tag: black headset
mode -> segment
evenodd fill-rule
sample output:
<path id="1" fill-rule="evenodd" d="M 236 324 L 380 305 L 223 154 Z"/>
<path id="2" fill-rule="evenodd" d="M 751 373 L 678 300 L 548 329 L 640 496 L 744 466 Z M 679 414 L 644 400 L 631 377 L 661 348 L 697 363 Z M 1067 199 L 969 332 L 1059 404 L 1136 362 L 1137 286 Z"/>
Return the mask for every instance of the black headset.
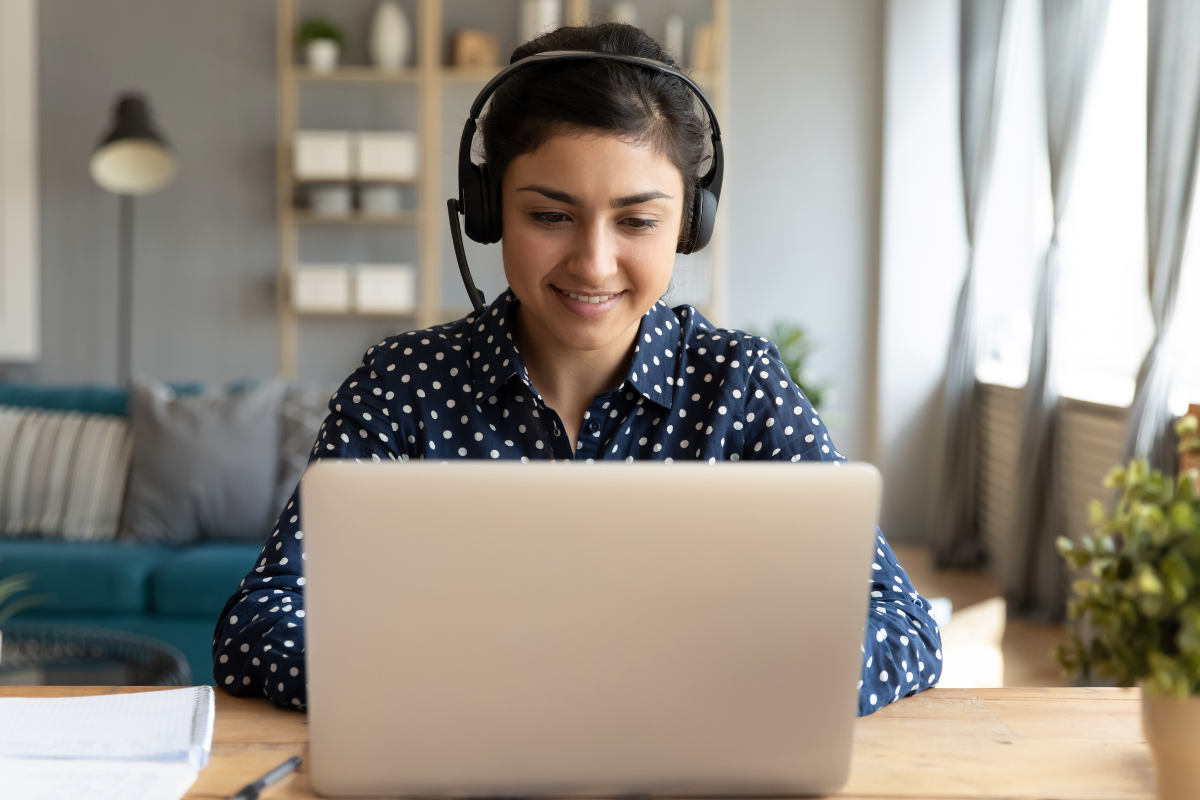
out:
<path id="1" fill-rule="evenodd" d="M 637 66 L 675 77 L 682 81 L 700 101 L 707 113 L 711 124 L 713 153 L 709 171 L 697 181 L 691 209 L 676 251 L 687 255 L 702 249 L 711 241 L 723 177 L 723 153 L 718 122 L 714 111 L 700 87 L 685 74 L 659 61 L 616 53 L 581 51 L 549 51 L 529 56 L 509 65 L 488 82 L 474 101 L 460 141 L 458 169 L 459 197 L 447 200 L 453 246 L 463 281 L 476 313 L 481 314 L 487 304 L 483 294 L 476 288 L 467 263 L 458 216 L 464 215 L 466 233 L 474 241 L 485 244 L 497 243 L 502 236 L 501 215 L 493 206 L 493 193 L 487 163 L 472 163 L 471 152 L 479 117 L 486 103 L 496 90 L 516 72 L 527 65 L 590 60 L 605 60 Z"/>

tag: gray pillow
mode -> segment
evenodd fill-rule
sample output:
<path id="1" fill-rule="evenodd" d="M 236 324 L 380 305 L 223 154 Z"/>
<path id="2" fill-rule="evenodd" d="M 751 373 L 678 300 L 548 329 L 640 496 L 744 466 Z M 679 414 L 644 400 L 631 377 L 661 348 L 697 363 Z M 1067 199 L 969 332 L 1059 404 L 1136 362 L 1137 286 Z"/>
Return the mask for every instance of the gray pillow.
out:
<path id="1" fill-rule="evenodd" d="M 335 389 L 314 383 L 296 381 L 289 384 L 283 398 L 281 417 L 281 438 L 279 448 L 279 471 L 275 494 L 276 514 L 285 506 L 306 468 L 321 426 L 329 413 L 328 403 Z"/>
<path id="2" fill-rule="evenodd" d="M 281 402 L 287 384 L 273 380 L 246 392 L 179 397 L 165 384 L 140 380 L 134 384 L 130 406 L 133 449 L 121 537 L 150 543 L 185 544 L 203 540 L 263 541 L 273 520 L 273 494 L 277 477 Z"/>

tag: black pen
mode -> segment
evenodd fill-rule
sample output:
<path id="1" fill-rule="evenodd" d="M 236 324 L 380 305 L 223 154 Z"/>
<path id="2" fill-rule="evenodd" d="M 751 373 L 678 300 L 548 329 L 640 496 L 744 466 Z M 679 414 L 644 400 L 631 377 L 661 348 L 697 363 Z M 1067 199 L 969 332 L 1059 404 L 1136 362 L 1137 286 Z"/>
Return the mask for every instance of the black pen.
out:
<path id="1" fill-rule="evenodd" d="M 259 797 L 260 792 L 278 781 L 299 767 L 302 761 L 300 757 L 292 757 L 271 770 L 256 781 L 248 785 L 229 798 L 229 800 L 254 800 Z"/>

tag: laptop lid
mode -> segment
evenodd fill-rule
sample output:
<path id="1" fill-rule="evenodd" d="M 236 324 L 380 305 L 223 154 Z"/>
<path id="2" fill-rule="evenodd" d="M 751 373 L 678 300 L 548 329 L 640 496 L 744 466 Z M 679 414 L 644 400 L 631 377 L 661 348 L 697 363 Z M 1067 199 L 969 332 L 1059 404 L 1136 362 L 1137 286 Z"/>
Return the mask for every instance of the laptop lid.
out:
<path id="1" fill-rule="evenodd" d="M 330 796 L 561 795 L 785 795 L 834 793 L 848 776 L 881 479 L 874 467 L 860 464 L 534 464 L 477 462 L 380 464 L 317 462 L 301 482 L 305 521 L 306 641 L 312 780 L 317 791 Z"/>

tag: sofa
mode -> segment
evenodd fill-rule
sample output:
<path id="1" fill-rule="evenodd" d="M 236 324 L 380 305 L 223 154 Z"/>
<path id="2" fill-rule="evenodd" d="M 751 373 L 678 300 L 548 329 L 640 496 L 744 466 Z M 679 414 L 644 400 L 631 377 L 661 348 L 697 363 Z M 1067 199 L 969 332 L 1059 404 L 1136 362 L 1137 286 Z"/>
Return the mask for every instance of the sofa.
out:
<path id="1" fill-rule="evenodd" d="M 177 647 L 189 663 L 194 684 L 212 683 L 211 646 L 215 622 L 224 604 L 254 562 L 269 528 L 239 532 L 238 541 L 156 542 L 129 538 L 127 530 L 110 530 L 106 541 L 83 541 L 21 529 L 17 535 L 0 533 L 0 578 L 27 572 L 34 583 L 26 595 L 40 595 L 40 602 L 17 613 L 12 619 L 24 622 L 42 621 L 103 627 L 149 636 Z M 39 387 L 0 382 L 0 406 L 6 410 L 27 409 L 102 415 L 104 419 L 129 418 L 131 391 L 114 387 Z M 280 423 L 280 434 L 299 442 L 286 453 L 281 442 L 280 489 L 295 478 L 295 469 L 302 470 L 328 395 L 314 387 L 303 387 L 306 403 L 300 428 Z M 0 516 L 11 514 L 8 484 L 0 480 Z M 198 394 L 204 387 L 192 384 L 171 387 L 181 395 Z M 122 475 L 121 497 L 113 498 L 118 510 L 129 494 Z M 133 439 L 138 426 L 129 423 L 129 439 Z M 8 473 L 15 456 L 9 455 Z M 0 440 L 0 450 L 9 443 Z M 292 460 L 292 475 L 286 462 Z M 270 500 L 278 504 L 280 494 Z"/>

